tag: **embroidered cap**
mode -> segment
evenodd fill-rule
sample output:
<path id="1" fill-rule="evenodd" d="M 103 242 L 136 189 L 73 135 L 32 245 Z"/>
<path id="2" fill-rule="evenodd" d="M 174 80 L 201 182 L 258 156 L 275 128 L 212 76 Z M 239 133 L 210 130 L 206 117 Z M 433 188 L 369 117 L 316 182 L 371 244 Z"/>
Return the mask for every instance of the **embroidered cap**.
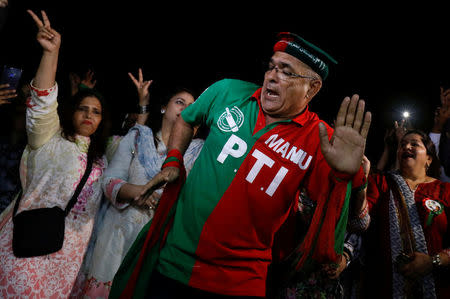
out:
<path id="1" fill-rule="evenodd" d="M 280 32 L 277 36 L 278 41 L 276 43 L 273 48 L 274 52 L 281 51 L 291 55 L 297 58 L 310 67 L 324 80 L 326 79 L 329 73 L 329 64 L 337 64 L 337 61 L 327 53 L 316 46 L 297 35 L 293 33 L 287 32 Z"/>

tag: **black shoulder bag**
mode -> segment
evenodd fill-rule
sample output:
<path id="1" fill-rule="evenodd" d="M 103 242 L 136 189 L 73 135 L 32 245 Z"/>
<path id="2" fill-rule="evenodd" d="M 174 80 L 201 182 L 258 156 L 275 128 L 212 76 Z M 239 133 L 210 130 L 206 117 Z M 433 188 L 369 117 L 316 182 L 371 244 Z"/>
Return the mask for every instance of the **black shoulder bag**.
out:
<path id="1" fill-rule="evenodd" d="M 21 194 L 17 199 L 13 213 L 13 252 L 16 257 L 32 257 L 45 255 L 59 251 L 63 247 L 65 226 L 65 218 L 75 204 L 81 191 L 87 180 L 91 172 L 92 166 L 92 160 L 88 159 L 86 170 L 65 210 L 58 207 L 34 209 L 20 212 L 17 216 L 16 214 L 21 197 Z"/>

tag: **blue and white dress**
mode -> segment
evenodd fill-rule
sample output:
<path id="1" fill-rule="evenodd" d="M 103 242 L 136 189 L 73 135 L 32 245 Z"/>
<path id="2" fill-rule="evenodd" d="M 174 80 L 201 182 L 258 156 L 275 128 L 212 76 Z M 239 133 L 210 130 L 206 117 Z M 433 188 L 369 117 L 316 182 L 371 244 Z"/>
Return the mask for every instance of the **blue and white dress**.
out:
<path id="1" fill-rule="evenodd" d="M 125 203 L 118 203 L 117 196 L 119 191 L 123 184 L 127 183 L 139 185 L 144 185 L 159 172 L 167 154 L 167 149 L 161 138 L 161 131 L 157 135 L 159 141 L 155 147 L 153 132 L 149 127 L 136 124 L 121 141 L 104 175 L 102 184 L 105 196 L 109 199 L 104 217 L 97 230 L 97 239 L 91 256 L 87 262 L 87 285 L 85 297 L 107 298 L 113 278 L 127 252 L 144 225 L 153 217 L 155 211 L 138 207 Z M 203 146 L 204 140 L 200 139 L 193 139 L 184 156 L 184 163 L 187 173 L 191 169 Z"/>

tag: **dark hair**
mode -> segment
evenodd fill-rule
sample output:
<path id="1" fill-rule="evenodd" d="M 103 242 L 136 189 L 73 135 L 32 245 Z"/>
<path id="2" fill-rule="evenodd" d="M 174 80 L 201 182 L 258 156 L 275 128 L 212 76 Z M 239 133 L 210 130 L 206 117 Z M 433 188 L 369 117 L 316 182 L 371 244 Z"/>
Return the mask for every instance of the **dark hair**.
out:
<path id="1" fill-rule="evenodd" d="M 443 76 L 439 82 L 440 88 L 441 86 L 444 90 L 444 91 L 450 88 L 450 77 L 446 76 L 444 76 L 444 78 Z"/>
<path id="2" fill-rule="evenodd" d="M 105 152 L 107 133 L 105 123 L 106 114 L 107 115 L 103 97 L 96 91 L 91 89 L 82 89 L 66 101 L 62 101 L 60 111 L 61 118 L 62 136 L 70 141 L 74 141 L 75 132 L 75 128 L 73 124 L 73 116 L 80 103 L 87 97 L 94 97 L 98 99 L 102 108 L 102 120 L 97 129 L 90 137 L 90 144 L 88 152 L 88 158 L 95 160 L 101 158 Z"/>
<path id="3" fill-rule="evenodd" d="M 148 119 L 147 120 L 146 125 L 151 128 L 153 132 L 154 140 L 156 147 L 159 140 L 156 136 L 157 132 L 161 130 L 163 115 L 161 112 L 161 108 L 169 103 L 170 99 L 177 94 L 184 92 L 191 94 L 195 100 L 195 95 L 192 91 L 187 88 L 183 87 L 175 87 L 168 92 L 163 96 L 162 96 L 160 101 L 158 102 L 159 106 L 155 106 L 151 107 Z"/>
<path id="4" fill-rule="evenodd" d="M 426 172 L 427 175 L 434 178 L 439 179 L 440 179 L 440 173 L 441 175 L 440 166 L 440 162 L 438 157 L 437 154 L 435 145 L 429 136 L 429 135 L 422 131 L 417 129 L 413 129 L 407 131 L 402 138 L 402 140 L 406 136 L 412 134 L 416 134 L 420 136 L 423 143 L 426 149 L 426 153 L 432 158 L 432 161 L 429 167 Z"/>

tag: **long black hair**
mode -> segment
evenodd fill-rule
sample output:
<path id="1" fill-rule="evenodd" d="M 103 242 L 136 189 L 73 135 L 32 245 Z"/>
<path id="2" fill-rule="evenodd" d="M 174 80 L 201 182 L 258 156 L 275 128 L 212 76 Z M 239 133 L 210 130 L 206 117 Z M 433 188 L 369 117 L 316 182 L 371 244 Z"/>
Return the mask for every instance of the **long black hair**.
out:
<path id="1" fill-rule="evenodd" d="M 90 137 L 90 144 L 88 152 L 88 158 L 94 161 L 101 158 L 105 152 L 107 134 L 105 125 L 107 113 L 103 97 L 96 90 L 90 89 L 82 89 L 74 95 L 61 103 L 60 110 L 62 132 L 62 136 L 68 140 L 73 142 L 76 133 L 73 123 L 73 116 L 82 101 L 87 97 L 94 97 L 98 99 L 101 105 L 101 110 L 102 120 L 97 129 Z"/>
<path id="2" fill-rule="evenodd" d="M 412 134 L 416 134 L 420 136 L 423 143 L 426 149 L 426 153 L 432 158 L 432 161 L 430 165 L 426 171 L 426 174 L 431 177 L 438 179 L 440 179 L 440 173 L 441 175 L 440 166 L 440 162 L 438 157 L 437 154 L 435 145 L 429 136 L 429 135 L 422 131 L 417 129 L 413 129 L 407 131 L 402 138 L 402 140 L 406 136 Z"/>

